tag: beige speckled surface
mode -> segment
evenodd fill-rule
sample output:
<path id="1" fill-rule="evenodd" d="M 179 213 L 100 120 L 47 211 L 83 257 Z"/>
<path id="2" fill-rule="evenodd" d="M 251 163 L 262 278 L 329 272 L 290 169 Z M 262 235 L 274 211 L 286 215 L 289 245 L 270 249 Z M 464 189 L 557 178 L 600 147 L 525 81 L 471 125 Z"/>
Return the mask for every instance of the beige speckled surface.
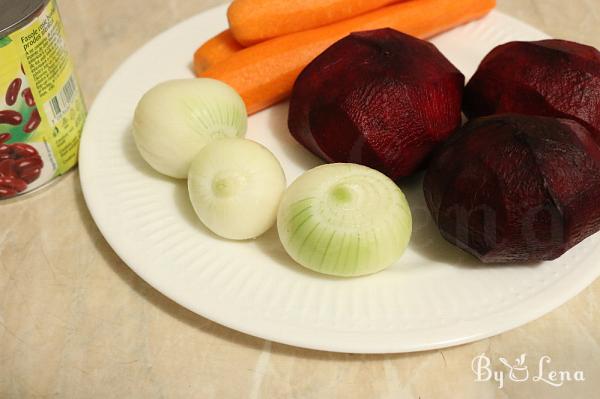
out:
<path id="1" fill-rule="evenodd" d="M 363 356 L 315 352 L 263 341 L 220 326 L 183 309 L 148 286 L 121 262 L 99 233 L 85 206 L 76 171 L 37 195 L 0 207 L 0 398 L 60 397 L 65 398 L 284 398 L 593 398 L 600 390 L 600 280 L 554 312 L 519 329 L 469 345 L 426 353 L 380 356 Z M 58 0 L 88 105 L 105 81 L 126 56 L 156 34 L 183 19 L 222 1 L 208 0 Z M 557 37 L 573 39 L 600 47 L 600 0 L 499 0 L 499 8 Z M 558 389 L 541 381 L 522 383 L 507 381 L 502 390 L 493 382 L 475 382 L 471 367 L 472 358 L 483 351 L 491 355 L 494 369 L 504 370 L 497 357 L 503 356 L 511 360 L 527 351 L 531 374 L 537 374 L 537 360 L 545 353 L 553 358 L 547 369 L 583 371 L 586 382 L 568 382 Z"/>

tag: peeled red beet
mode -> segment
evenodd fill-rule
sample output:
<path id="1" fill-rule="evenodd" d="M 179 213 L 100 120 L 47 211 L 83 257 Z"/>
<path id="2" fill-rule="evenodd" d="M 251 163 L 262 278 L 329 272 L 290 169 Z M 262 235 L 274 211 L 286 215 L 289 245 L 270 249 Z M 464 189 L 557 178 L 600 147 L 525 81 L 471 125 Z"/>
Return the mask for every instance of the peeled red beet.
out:
<path id="1" fill-rule="evenodd" d="M 561 40 L 544 40 L 536 42 L 512 42 L 499 46 L 487 55 L 465 89 L 464 110 L 468 117 L 472 117 L 503 113 L 517 113 L 530 115 L 549 116 L 576 120 L 586 127 L 593 135 L 596 141 L 600 144 L 600 52 L 595 48 L 572 42 Z"/>
<path id="2" fill-rule="evenodd" d="M 572 120 L 509 114 L 473 119 L 454 135 L 433 158 L 425 177 L 424 189 L 427 205 L 444 238 L 487 263 L 529 262 L 555 259 L 590 235 L 600 230 L 600 149 L 586 128 Z"/>
<path id="3" fill-rule="evenodd" d="M 436 146 L 443 141 L 461 125 L 461 105 L 464 77 L 432 44 L 391 29 L 371 31 L 354 33 L 335 43 L 306 67 L 295 82 L 291 98 L 288 124 L 292 135 L 311 152 L 329 162 L 350 162 L 362 164 L 376 169 L 395 179 L 412 174 Z"/>

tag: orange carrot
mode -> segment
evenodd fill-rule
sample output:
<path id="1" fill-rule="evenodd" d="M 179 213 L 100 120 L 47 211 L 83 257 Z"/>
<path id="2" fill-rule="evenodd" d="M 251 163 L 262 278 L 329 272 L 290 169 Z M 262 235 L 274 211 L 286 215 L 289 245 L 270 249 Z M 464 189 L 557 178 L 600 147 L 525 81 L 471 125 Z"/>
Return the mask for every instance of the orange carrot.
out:
<path id="1" fill-rule="evenodd" d="M 233 0 L 227 14 L 231 31 L 238 42 L 246 46 L 277 37 L 296 32 L 312 29 L 347 19 L 402 0 Z"/>
<path id="2" fill-rule="evenodd" d="M 194 55 L 194 69 L 197 74 L 199 74 L 209 68 L 225 60 L 233 54 L 244 48 L 234 38 L 230 30 L 226 30 L 210 39 L 197 49 Z"/>
<path id="3" fill-rule="evenodd" d="M 367 30 L 389 27 L 417 37 L 426 38 L 469 21 L 483 16 L 495 6 L 495 0 L 415 0 L 386 7 L 364 15 L 323 27 L 279 37 L 242 50 L 232 55 L 225 61 L 212 67 L 200 75 L 221 80 L 236 89 L 244 100 L 250 114 L 259 111 L 284 99 L 289 96 L 295 80 L 305 66 L 333 43 L 354 31 Z"/>

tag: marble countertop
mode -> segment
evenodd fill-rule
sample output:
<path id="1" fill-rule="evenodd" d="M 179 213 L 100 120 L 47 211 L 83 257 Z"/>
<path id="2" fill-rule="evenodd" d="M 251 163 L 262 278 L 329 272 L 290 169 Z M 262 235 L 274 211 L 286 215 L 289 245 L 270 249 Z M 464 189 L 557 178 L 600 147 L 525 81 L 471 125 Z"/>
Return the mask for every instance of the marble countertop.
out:
<path id="1" fill-rule="evenodd" d="M 141 280 L 114 253 L 96 227 L 85 206 L 76 170 L 40 193 L 15 202 L 0 204 L 0 398 L 164 398 L 453 398 L 592 398 L 600 391 L 600 279 L 575 298 L 544 317 L 512 331 L 468 345 L 422 353 L 389 355 L 354 355 L 311 351 L 269 342 L 227 329 L 180 307 Z M 86 100 L 89 105 L 108 77 L 131 52 L 158 33 L 184 19 L 223 1 L 215 0 L 58 0 Z M 574 40 L 600 47 L 600 8 L 597 0 L 499 0 L 499 9 L 523 20 L 556 37 Z M 502 389 L 497 381 L 477 382 L 471 368 L 473 358 L 484 352 L 491 358 L 491 370 L 505 370 L 498 358 L 514 359 L 526 352 L 532 375 L 538 375 L 538 362 L 546 354 L 552 361 L 543 365 L 546 378 L 551 369 L 582 373 L 586 381 L 567 381 L 560 388 L 543 381 L 511 382 L 507 374 Z"/>

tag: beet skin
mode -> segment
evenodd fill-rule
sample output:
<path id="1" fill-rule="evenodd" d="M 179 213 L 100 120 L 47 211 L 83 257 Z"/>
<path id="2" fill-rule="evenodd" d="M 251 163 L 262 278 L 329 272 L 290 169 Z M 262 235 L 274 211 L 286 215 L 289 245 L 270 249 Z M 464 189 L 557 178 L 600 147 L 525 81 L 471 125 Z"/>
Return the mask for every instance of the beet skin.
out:
<path id="1" fill-rule="evenodd" d="M 536 42 L 512 42 L 499 46 L 487 55 L 465 89 L 464 110 L 468 117 L 473 117 L 504 113 L 515 113 L 573 119 L 585 126 L 593 135 L 596 141 L 600 144 L 600 52 L 592 47 L 563 40 L 545 40 Z"/>
<path id="2" fill-rule="evenodd" d="M 600 148 L 585 127 L 573 120 L 507 114 L 475 119 L 457 132 L 432 159 L 424 181 L 425 198 L 430 211 L 444 238 L 487 263 L 531 262 L 555 259 L 587 237 L 600 230 Z"/>
<path id="3" fill-rule="evenodd" d="M 334 44 L 309 64 L 298 77 L 292 92 L 288 125 L 293 136 L 306 148 L 326 161 L 359 163 L 379 170 L 395 180 L 415 172 L 435 147 L 460 127 L 464 77 L 432 44 L 390 29 L 354 33 Z"/>

